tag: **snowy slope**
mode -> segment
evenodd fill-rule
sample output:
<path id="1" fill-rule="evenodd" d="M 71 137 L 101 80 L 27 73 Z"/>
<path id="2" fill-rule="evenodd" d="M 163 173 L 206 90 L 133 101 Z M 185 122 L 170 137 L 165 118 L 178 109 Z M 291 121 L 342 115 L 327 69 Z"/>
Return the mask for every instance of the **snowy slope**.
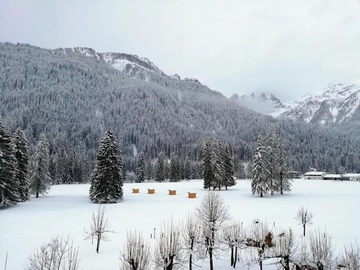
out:
<path id="1" fill-rule="evenodd" d="M 74 241 L 74 245 L 80 248 L 81 265 L 84 270 L 119 270 L 119 253 L 124 244 L 128 230 L 140 230 L 151 245 L 157 241 L 149 237 L 154 230 L 158 232 L 162 222 L 168 220 L 171 216 L 176 220 L 181 220 L 199 205 L 205 193 L 200 180 L 193 180 L 176 183 L 152 183 L 132 184 L 128 183 L 124 185 L 124 193 L 125 199 L 122 203 L 106 205 L 106 216 L 114 233 L 109 235 L 110 242 L 101 242 L 100 254 L 96 254 L 95 245 L 91 245 L 91 241 L 84 240 L 84 229 L 89 227 L 92 212 L 96 211 L 98 206 L 89 202 L 88 195 L 89 185 L 65 185 L 53 186 L 49 195 L 37 199 L 33 198 L 28 202 L 5 209 L 0 210 L 0 266 L 4 266 L 6 252 L 8 252 L 8 265 L 7 270 L 20 270 L 27 261 L 28 256 L 43 243 L 48 243 L 53 236 L 70 234 Z M 298 179 L 293 183 L 293 192 L 284 196 L 278 195 L 261 198 L 251 195 L 250 181 L 238 181 L 237 185 L 227 191 L 220 191 L 226 204 L 230 207 L 230 212 L 234 219 L 242 221 L 245 227 L 252 223 L 254 219 L 266 220 L 271 224 L 275 224 L 284 228 L 291 227 L 294 231 L 296 238 L 300 239 L 302 229 L 294 218 L 298 209 L 302 206 L 307 207 L 315 215 L 313 219 L 314 224 L 307 229 L 312 230 L 319 228 L 328 232 L 336 246 L 337 254 L 345 243 L 354 242 L 356 238 L 360 240 L 357 213 L 360 202 L 360 182 L 309 181 Z M 231 269 L 228 255 L 225 251 L 216 260 L 215 269 Z M 198 261 L 200 266 L 193 269 L 209 269 L 206 261 Z M 197 192 L 197 199 L 187 199 L 187 192 Z M 168 189 L 177 189 L 177 196 L 168 196 Z M 155 188 L 156 193 L 152 195 L 146 194 L 147 188 Z M 263 270 L 272 270 L 277 269 L 275 265 L 266 265 Z M 132 188 L 140 188 L 140 194 L 131 193 Z M 238 263 L 237 269 L 248 269 Z M 250 269 L 259 269 L 259 265 L 253 265 Z"/>
<path id="2" fill-rule="evenodd" d="M 181 80 L 181 78 L 178 74 L 170 75 L 166 74 L 152 62 L 147 58 L 125 53 L 111 52 L 100 53 L 91 48 L 83 47 L 76 47 L 74 48 L 61 48 L 54 50 L 58 53 L 66 54 L 73 53 L 78 53 L 84 56 L 94 58 L 98 60 L 103 61 L 120 71 L 126 73 L 131 76 L 138 79 L 142 79 L 149 82 L 149 75 L 154 74 L 177 80 Z M 182 80 L 194 82 L 203 86 L 208 87 L 203 84 L 196 78 L 191 77 L 187 77 Z"/>
<path id="3" fill-rule="evenodd" d="M 360 85 L 349 85 L 337 84 L 327 86 L 325 90 L 322 94 L 314 95 L 307 95 L 294 103 L 289 105 L 289 108 L 282 112 L 279 117 L 283 118 L 319 124 L 337 124 L 348 120 L 358 111 L 360 103 Z"/>
<path id="4" fill-rule="evenodd" d="M 360 85 L 350 85 L 336 84 L 334 85 L 329 85 L 319 94 L 307 94 L 300 99 L 289 104 L 283 103 L 276 97 L 273 94 L 263 93 L 257 97 L 254 93 L 247 94 L 240 97 L 235 94 L 230 98 L 244 106 L 255 111 L 273 116 L 273 117 L 324 125 L 336 125 L 350 120 L 355 113 L 359 112 L 360 98 Z"/>

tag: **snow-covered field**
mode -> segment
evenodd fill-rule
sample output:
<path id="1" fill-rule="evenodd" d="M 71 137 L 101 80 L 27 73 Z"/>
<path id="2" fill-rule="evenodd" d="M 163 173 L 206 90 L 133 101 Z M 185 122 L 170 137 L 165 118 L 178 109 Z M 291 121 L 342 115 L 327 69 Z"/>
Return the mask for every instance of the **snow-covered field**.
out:
<path id="1" fill-rule="evenodd" d="M 0 208 L 0 269 L 4 269 L 6 253 L 8 253 L 7 270 L 21 270 L 27 262 L 28 256 L 43 243 L 50 241 L 53 236 L 69 234 L 74 241 L 74 245 L 80 248 L 81 265 L 84 270 L 119 269 L 119 253 L 125 241 L 127 230 L 140 230 L 150 242 L 156 241 L 149 238 L 155 227 L 159 230 L 162 223 L 172 217 L 176 220 L 181 220 L 199 205 L 206 191 L 203 190 L 201 179 L 176 183 L 124 183 L 124 199 L 123 203 L 106 205 L 106 216 L 114 233 L 109 235 L 110 242 L 101 242 L 100 253 L 96 255 L 95 246 L 88 240 L 84 240 L 84 229 L 89 227 L 92 213 L 97 211 L 98 205 L 89 202 L 88 195 L 89 185 L 65 185 L 53 186 L 49 194 L 37 199 L 33 198 L 29 201 L 9 208 Z M 345 243 L 352 242 L 360 238 L 359 222 L 360 192 L 360 182 L 340 182 L 316 180 L 294 180 L 292 192 L 283 196 L 277 195 L 261 198 L 251 195 L 250 181 L 238 181 L 237 185 L 226 191 L 220 191 L 234 219 L 241 221 L 245 227 L 255 219 L 266 220 L 271 224 L 293 228 L 296 236 L 300 237 L 303 229 L 294 218 L 299 208 L 304 205 L 314 214 L 313 223 L 309 230 L 319 229 L 326 230 L 331 236 L 338 252 Z M 229 265 L 228 258 L 224 258 L 226 264 L 219 259 L 215 265 L 215 269 L 232 269 Z M 197 192 L 197 199 L 191 199 L 187 198 L 187 192 Z M 168 195 L 168 189 L 177 189 L 177 196 Z M 157 193 L 151 195 L 146 193 L 148 188 L 154 188 Z M 132 188 L 140 188 L 140 194 L 132 194 Z M 208 263 L 203 263 L 203 269 L 208 269 Z M 276 269 L 271 266 L 264 269 Z"/>

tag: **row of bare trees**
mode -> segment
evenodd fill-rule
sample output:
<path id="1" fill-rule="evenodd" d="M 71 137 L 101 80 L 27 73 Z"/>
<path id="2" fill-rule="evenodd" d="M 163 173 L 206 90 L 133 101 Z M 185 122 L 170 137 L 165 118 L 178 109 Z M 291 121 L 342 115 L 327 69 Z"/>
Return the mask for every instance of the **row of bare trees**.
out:
<path id="1" fill-rule="evenodd" d="M 245 228 L 241 222 L 231 219 L 228 208 L 218 192 L 209 191 L 205 195 L 200 205 L 182 221 L 176 221 L 172 218 L 163 223 L 154 243 L 148 243 L 139 231 L 129 231 L 123 248 L 120 253 L 120 270 L 142 270 L 159 269 L 168 270 L 187 269 L 191 270 L 208 261 L 210 270 L 214 270 L 214 258 L 230 256 L 230 265 L 234 268 L 240 263 L 241 269 L 258 264 L 260 269 L 263 269 L 263 263 L 269 261 L 278 265 L 280 269 L 290 270 L 315 269 L 319 270 L 330 269 L 360 269 L 360 247 L 357 242 L 346 245 L 342 253 L 336 257 L 331 237 L 328 233 L 317 230 L 311 231 L 305 238 L 305 226 L 311 224 L 312 213 L 303 207 L 299 210 L 296 218 L 304 228 L 304 235 L 298 241 L 291 228 L 285 229 L 275 226 L 269 226 L 267 221 L 255 220 Z M 70 238 L 56 237 L 48 244 L 42 246 L 29 257 L 29 262 L 27 269 L 38 269 L 49 270 L 62 269 L 75 270 L 79 269 L 78 249 L 74 248 Z M 96 251 L 99 252 L 100 240 L 106 240 L 110 232 L 109 223 L 105 216 L 105 209 L 99 206 L 98 212 L 93 214 L 90 229 L 85 231 L 85 239 L 96 240 Z"/>
<path id="2" fill-rule="evenodd" d="M 329 233 L 318 230 L 311 231 L 305 238 L 305 227 L 312 224 L 312 213 L 303 207 L 299 209 L 296 218 L 303 227 L 303 236 L 297 240 L 292 228 L 284 229 L 274 226 L 269 226 L 268 222 L 256 220 L 244 228 L 241 222 L 232 220 L 228 209 L 219 193 L 209 191 L 205 196 L 199 207 L 197 207 L 194 214 L 189 214 L 183 222 L 175 222 L 172 218 L 163 224 L 152 252 L 149 243 L 144 240 L 139 232 L 129 232 L 126 243 L 120 255 L 122 270 L 143 270 L 156 268 L 165 270 L 182 269 L 187 269 L 191 270 L 205 261 L 209 261 L 209 269 L 214 270 L 214 258 L 218 258 L 225 254 L 230 257 L 230 264 L 234 269 L 240 261 L 242 268 L 258 264 L 260 269 L 263 269 L 263 262 L 268 261 L 278 265 L 280 269 L 288 270 L 293 269 L 316 269 L 320 270 L 337 268 L 342 269 L 360 269 L 360 248 L 357 243 L 347 245 L 339 256 L 335 257 L 334 247 Z"/>

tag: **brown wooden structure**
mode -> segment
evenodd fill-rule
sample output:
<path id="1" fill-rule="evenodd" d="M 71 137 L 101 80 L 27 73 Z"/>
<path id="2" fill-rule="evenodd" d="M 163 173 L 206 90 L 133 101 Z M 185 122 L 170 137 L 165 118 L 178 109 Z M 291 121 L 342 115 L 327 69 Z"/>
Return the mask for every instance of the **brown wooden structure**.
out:
<path id="1" fill-rule="evenodd" d="M 132 191 L 133 189 L 132 193 L 139 193 L 139 189 L 134 189 L 133 187 Z"/>
<path id="2" fill-rule="evenodd" d="M 169 195 L 176 195 L 176 190 L 167 190 L 169 191 Z"/>
<path id="3" fill-rule="evenodd" d="M 148 189 L 148 194 L 155 194 L 155 189 Z"/>
<path id="4" fill-rule="evenodd" d="M 196 193 L 194 193 L 188 192 L 188 198 L 196 198 Z"/>

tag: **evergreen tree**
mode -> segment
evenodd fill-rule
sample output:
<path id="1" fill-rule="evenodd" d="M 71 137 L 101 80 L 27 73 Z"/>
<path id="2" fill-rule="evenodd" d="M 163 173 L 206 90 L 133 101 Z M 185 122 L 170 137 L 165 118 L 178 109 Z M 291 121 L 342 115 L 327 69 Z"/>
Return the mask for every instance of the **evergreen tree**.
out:
<path id="1" fill-rule="evenodd" d="M 11 136 L 3 125 L 0 120 L 0 206 L 7 206 L 15 204 L 21 200 L 19 192 L 20 188 L 20 184 L 17 178 L 18 169 L 17 161 L 15 157 L 15 146 L 12 140 Z"/>
<path id="2" fill-rule="evenodd" d="M 180 181 L 181 177 L 180 164 L 178 156 L 174 153 L 171 154 L 170 165 L 170 182 L 176 182 Z"/>
<path id="3" fill-rule="evenodd" d="M 97 152 L 95 168 L 93 174 L 91 178 L 90 195 L 90 201 L 97 203 L 117 203 L 123 199 L 123 192 L 122 187 L 123 183 L 122 164 L 122 160 L 120 154 L 120 150 L 114 137 L 112 131 L 108 130 L 105 135 L 101 141 Z"/>
<path id="4" fill-rule="evenodd" d="M 139 157 L 139 158 L 136 170 L 136 178 L 137 176 L 136 182 L 139 183 L 143 182 L 145 177 L 145 165 L 144 156 L 141 154 Z"/>
<path id="5" fill-rule="evenodd" d="M 36 151 L 32 158 L 31 165 L 29 181 L 29 186 L 31 194 L 33 194 L 37 198 L 42 194 L 47 194 L 50 188 L 51 181 L 49 167 L 50 158 L 49 155 L 49 143 L 45 135 L 41 134 L 39 141 L 37 145 Z"/>
<path id="6" fill-rule="evenodd" d="M 19 184 L 19 192 L 20 200 L 23 202 L 29 199 L 30 194 L 29 193 L 29 185 L 27 177 L 28 177 L 29 161 L 29 150 L 28 143 L 21 129 L 18 128 L 15 132 L 14 134 L 15 152 L 15 156 L 17 161 L 18 169 L 15 177 L 16 177 L 17 181 Z"/>
<path id="7" fill-rule="evenodd" d="M 213 173 L 214 177 L 211 186 L 214 191 L 217 187 L 220 190 L 222 186 L 225 186 L 224 180 L 225 181 L 224 173 L 225 171 L 223 159 L 224 158 L 222 141 L 218 140 L 216 140 L 211 144 L 212 148 L 212 150 L 213 156 L 212 154 L 213 160 L 212 162 L 213 166 Z"/>
<path id="8" fill-rule="evenodd" d="M 232 186 L 236 185 L 235 179 L 234 178 L 234 174 L 232 160 L 230 150 L 228 146 L 224 146 L 226 147 L 223 147 L 223 155 L 222 153 L 223 159 L 223 168 L 224 170 L 223 175 L 224 181 L 223 179 L 223 184 L 227 191 L 227 188 Z"/>
<path id="9" fill-rule="evenodd" d="M 282 142 L 280 138 L 278 140 L 278 153 L 279 153 L 277 169 L 278 180 L 276 184 L 278 192 L 279 191 L 283 196 L 283 192 L 290 192 L 291 190 L 292 181 L 293 180 L 289 179 L 288 172 L 288 162 L 285 150 Z"/>
<path id="10" fill-rule="evenodd" d="M 165 181 L 165 156 L 163 152 L 160 152 L 157 159 L 156 168 L 156 181 L 161 182 Z"/>
<path id="11" fill-rule="evenodd" d="M 277 168 L 278 164 L 278 153 L 277 142 L 278 138 L 276 136 L 275 131 L 273 127 L 269 127 L 268 132 L 267 130 L 267 135 L 265 138 L 265 146 L 266 152 L 264 156 L 264 159 L 266 159 L 266 163 L 268 167 L 266 171 L 268 172 L 268 179 L 271 195 L 273 195 L 276 190 L 276 181 L 278 178 L 278 172 Z"/>
<path id="12" fill-rule="evenodd" d="M 203 151 L 203 175 L 204 185 L 204 189 L 209 189 L 209 191 L 211 187 L 211 183 L 214 181 L 214 177 L 212 164 L 211 159 L 212 161 L 211 145 L 209 141 L 208 141 L 204 144 Z"/>
<path id="13" fill-rule="evenodd" d="M 266 164 L 266 160 L 264 159 L 265 155 L 265 151 L 263 145 L 261 136 L 259 134 L 259 136 L 256 143 L 256 147 L 254 155 L 253 166 L 253 176 L 251 185 L 252 187 L 252 193 L 255 194 L 255 193 L 261 196 L 262 198 L 269 190 L 269 184 L 267 180 L 268 174 L 269 174 L 267 170 L 268 166 L 268 164 Z"/>

